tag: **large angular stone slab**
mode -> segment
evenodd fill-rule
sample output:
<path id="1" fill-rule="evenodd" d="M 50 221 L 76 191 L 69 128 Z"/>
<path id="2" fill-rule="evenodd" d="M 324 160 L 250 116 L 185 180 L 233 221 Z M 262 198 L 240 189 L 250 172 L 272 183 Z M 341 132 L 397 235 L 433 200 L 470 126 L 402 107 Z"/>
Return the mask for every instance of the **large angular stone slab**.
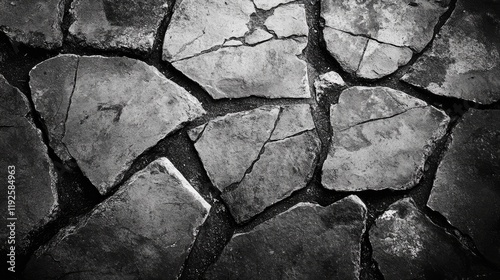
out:
<path id="1" fill-rule="evenodd" d="M 366 225 L 367 210 L 362 201 L 356 196 L 350 196 L 329 206 L 325 207 L 309 203 L 300 203 L 287 211 L 259 225 L 249 232 L 235 234 L 224 250 L 216 263 L 208 269 L 205 275 L 206 279 L 358 279 L 360 270 L 361 241 Z"/>
<path id="2" fill-rule="evenodd" d="M 70 156 L 76 159 L 83 172 L 98 189 L 103 194 L 107 193 L 113 186 L 121 180 L 123 174 L 136 157 L 170 133 L 181 127 L 184 123 L 202 115 L 204 111 L 199 102 L 182 88 L 166 78 L 155 68 L 140 61 L 127 58 L 90 56 L 79 57 L 68 55 L 63 55 L 43 62 L 35 67 L 30 74 L 30 83 L 33 93 L 35 106 L 48 126 L 51 147 L 65 160 Z"/>
<path id="3" fill-rule="evenodd" d="M 58 235 L 28 263 L 25 273 L 26 279 L 54 279 L 68 275 L 82 279 L 176 279 L 195 239 L 198 230 L 208 214 L 210 206 L 194 189 L 173 165 L 165 158 L 159 158 L 137 173 L 117 192 L 99 205 L 77 225 L 65 229 Z"/>
<path id="4" fill-rule="evenodd" d="M 309 105 L 304 104 L 285 106 L 265 106 L 249 111 L 231 114 L 220 117 L 190 131 L 190 136 L 212 183 L 222 192 L 222 197 L 229 206 L 230 210 L 237 222 L 244 222 L 261 212 L 266 208 L 287 197 L 294 191 L 305 187 L 312 175 L 319 152 L 321 144 L 315 129 Z"/>
<path id="5" fill-rule="evenodd" d="M 323 167 L 322 183 L 326 188 L 341 191 L 353 191 L 390 189 L 399 190 L 412 188 L 421 178 L 425 162 L 432 151 L 435 142 L 444 136 L 449 122 L 449 117 L 442 111 L 437 109 L 418 99 L 399 91 L 383 87 L 353 87 L 341 92 L 338 104 L 332 105 L 330 115 L 333 134 L 331 148 Z"/>
<path id="6" fill-rule="evenodd" d="M 402 80 L 418 87 L 426 89 L 435 94 L 459 98 L 487 104 L 500 100 L 500 4 L 495 0 L 471 1 L 458 0 L 456 7 L 451 16 L 436 37 L 430 50 L 417 60 L 408 73 L 402 77 Z"/>
<path id="7" fill-rule="evenodd" d="M 163 48 L 163 59 L 172 63 L 174 67 L 199 84 L 215 99 L 255 96 L 271 98 L 310 98 L 310 93 L 307 78 L 307 64 L 300 57 L 307 44 L 308 25 L 306 21 L 304 4 L 287 3 L 278 7 L 258 20 L 251 18 L 256 12 L 254 4 L 249 0 L 230 1 L 226 3 L 213 1 L 189 0 L 176 5 L 171 22 L 166 32 Z"/>
<path id="8" fill-rule="evenodd" d="M 72 13 L 74 21 L 69 28 L 69 32 L 78 43 L 100 49 L 110 50 L 111 49 L 127 49 L 145 52 L 150 51 L 153 46 L 156 33 L 164 16 L 166 15 L 168 6 L 166 0 L 90 0 L 76 0 L 72 2 L 70 13 Z"/>
<path id="9" fill-rule="evenodd" d="M 0 217 L 5 224 L 1 227 L 0 236 L 2 241 L 0 247 L 2 251 L 12 246 L 16 247 L 16 252 L 20 252 L 21 248 L 26 249 L 28 232 L 48 222 L 58 203 L 56 187 L 57 176 L 53 168 L 52 162 L 47 153 L 47 148 L 43 142 L 41 133 L 27 117 L 30 111 L 28 101 L 24 99 L 22 93 L 12 86 L 0 74 L 0 149 L 1 153 L 0 160 L 0 174 L 3 179 L 3 187 L 4 193 L 0 198 L 0 205 L 2 209 Z"/>
<path id="10" fill-rule="evenodd" d="M 450 146 L 438 168 L 434 185 L 428 202 L 428 206 L 444 215 L 450 223 L 466 234 L 472 237 L 479 251 L 488 259 L 500 265 L 500 229 L 498 225 L 500 214 L 500 110 L 489 110 L 481 111 L 473 109 L 467 113 L 454 129 Z"/>
<path id="11" fill-rule="evenodd" d="M 14 0 L 12 1 L 0 1 L 0 31 L 6 34 L 12 41 L 25 44 L 34 47 L 50 49 L 58 48 L 62 46 L 63 36 L 60 25 L 62 21 L 64 11 L 63 2 L 59 0 L 29 1 Z"/>
<path id="12" fill-rule="evenodd" d="M 426 0 L 410 1 L 391 0 L 373 1 L 341 0 L 342 1 L 327 0 L 321 2 L 321 16 L 325 21 L 323 33 L 328 50 L 336 60 L 337 59 L 344 70 L 363 78 L 376 79 L 393 73 L 401 66 L 406 64 L 411 59 L 413 52 L 421 52 L 432 39 L 434 32 L 434 28 L 440 17 L 446 10 L 439 2 Z"/>
<path id="13" fill-rule="evenodd" d="M 377 219 L 369 232 L 373 253 L 373 257 L 385 279 L 391 280 L 412 279 L 461 279 L 467 276 L 467 265 L 465 254 L 457 240 L 445 232 L 416 208 L 415 204 L 411 198 L 407 198 L 394 203 Z"/>

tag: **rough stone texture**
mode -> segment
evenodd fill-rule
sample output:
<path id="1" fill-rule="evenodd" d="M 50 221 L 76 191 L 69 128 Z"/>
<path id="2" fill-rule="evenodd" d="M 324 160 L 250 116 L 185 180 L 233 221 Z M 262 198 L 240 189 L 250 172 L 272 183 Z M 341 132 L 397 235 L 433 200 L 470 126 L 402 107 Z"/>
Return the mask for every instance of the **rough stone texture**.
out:
<path id="1" fill-rule="evenodd" d="M 380 78 L 396 71 L 398 67 L 407 63 L 410 59 L 412 54 L 411 50 L 419 53 L 432 39 L 434 28 L 440 17 L 446 10 L 439 2 L 426 0 L 408 1 L 393 0 L 371 1 L 344 0 L 340 1 L 326 0 L 321 2 L 321 16 L 325 21 L 325 27 L 323 31 L 328 50 L 340 63 L 344 70 L 355 74 L 359 77 L 373 79 Z M 345 42 L 354 42 L 351 46 L 343 44 Z"/>
<path id="2" fill-rule="evenodd" d="M 450 18 L 443 27 L 434 41 L 432 47 L 413 65 L 411 70 L 401 79 L 411 84 L 428 90 L 435 94 L 460 98 L 486 104 L 491 103 L 500 99 L 500 3 L 494 0 L 472 1 L 465 1 L 459 0 L 455 9 Z"/>
<path id="3" fill-rule="evenodd" d="M 315 130 L 309 105 L 302 104 L 286 106 L 265 106 L 249 111 L 222 116 L 190 131 L 189 135 L 195 143 L 195 147 L 211 181 L 217 188 L 223 192 L 222 197 L 228 205 L 237 222 L 244 222 L 273 204 L 288 196 L 294 191 L 306 186 L 312 175 L 321 144 Z"/>
<path id="4" fill-rule="evenodd" d="M 373 257 L 386 280 L 417 279 L 465 279 L 467 264 L 465 260 L 465 255 L 457 241 L 451 236 L 446 233 L 417 209 L 412 199 L 408 198 L 393 203 L 376 221 L 369 232 L 370 240 L 373 251 Z"/>
<path id="5" fill-rule="evenodd" d="M 26 246 L 28 241 L 26 237 L 28 232 L 48 222 L 58 202 L 56 187 L 57 176 L 54 172 L 52 162 L 47 155 L 47 148 L 43 142 L 41 133 L 26 116 L 30 112 L 28 103 L 20 91 L 13 87 L 0 75 L 0 157 L 0 173 L 3 179 L 3 189 L 4 193 L 0 198 L 1 218 L 4 223 L 0 232 L 1 243 L 0 249 L 3 253 L 7 246 L 16 245 L 18 254 L 20 249 Z M 7 226 L 10 222 L 15 222 L 15 244 L 6 244 L 10 231 Z M 12 200 L 16 203 L 12 216 L 8 210 L 8 200 Z M 11 179 L 15 189 L 15 193 L 8 193 Z M 15 174 L 9 174 L 9 166 L 14 166 Z M 15 176 L 9 179 L 9 175 Z"/>
<path id="6" fill-rule="evenodd" d="M 182 0 L 176 5 L 171 21 L 166 32 L 163 47 L 163 59 L 169 61 L 175 61 L 189 57 L 223 44 L 226 39 L 240 37 L 244 36 L 248 30 L 247 23 L 250 19 L 250 15 L 255 12 L 254 4 L 249 0 L 222 1 L 212 0 Z"/>
<path id="7" fill-rule="evenodd" d="M 62 1 L 56 0 L 42 0 L 32 1 L 10 0 L 12 1 L 2 0 L 0 3 L 0 31 L 5 33 L 12 41 L 25 44 L 30 46 L 51 49 L 57 48 L 62 46 L 63 36 L 60 25 L 62 21 L 63 13 Z"/>
<path id="8" fill-rule="evenodd" d="M 421 178 L 425 161 L 433 148 L 434 142 L 444 136 L 449 120 L 445 113 L 421 101 L 402 92 L 382 87 L 352 87 L 342 92 L 338 104 L 332 105 L 330 115 L 333 132 L 331 148 L 323 167 L 322 183 L 326 188 L 342 191 L 351 191 L 393 189 L 397 190 L 412 188 Z"/>
<path id="9" fill-rule="evenodd" d="M 201 197 L 180 173 L 166 158 L 160 158 L 135 175 L 115 194 L 95 208 L 79 225 L 65 229 L 39 254 L 29 262 L 25 273 L 26 279 L 54 279 L 71 275 L 71 279 L 176 279 L 193 243 L 199 227 L 204 221 L 210 209 L 210 205 Z"/>
<path id="10" fill-rule="evenodd" d="M 301 203 L 281 214 L 259 225 L 249 232 L 235 234 L 216 263 L 210 267 L 205 275 L 206 279 L 358 279 L 360 268 L 361 241 L 365 228 L 367 212 L 366 208 L 362 201 L 356 196 L 350 196 L 327 207 L 306 203 Z"/>
<path id="11" fill-rule="evenodd" d="M 258 24 L 249 16 L 256 12 L 252 1 L 246 0 L 230 1 L 226 3 L 213 1 L 195 0 L 186 0 L 176 5 L 171 22 L 166 32 L 163 48 L 163 59 L 170 62 L 189 78 L 201 85 L 214 99 L 256 96 L 271 98 L 309 98 L 310 96 L 306 62 L 300 58 L 307 44 L 308 27 L 306 21 L 304 5 L 292 3 L 278 7 L 261 19 L 262 23 Z M 275 36 L 264 30 L 262 24 L 273 30 Z M 242 45 L 226 42 L 235 40 L 245 43 Z M 293 36 L 287 39 L 281 37 Z"/>
<path id="12" fill-rule="evenodd" d="M 288 37 L 294 35 L 299 35 L 308 36 L 308 26 L 306 20 L 305 8 L 303 4 L 292 4 L 290 5 L 281 6 L 275 9 L 273 15 L 267 18 L 264 24 L 268 29 L 276 34 L 279 38 Z"/>
<path id="13" fill-rule="evenodd" d="M 338 73 L 334 71 L 331 71 L 326 73 L 322 74 L 314 81 L 314 85 L 316 93 L 318 99 L 325 94 L 325 90 L 329 88 L 339 87 L 343 87 L 346 86 L 346 83 Z"/>
<path id="14" fill-rule="evenodd" d="M 500 214 L 500 111 L 490 110 L 481 111 L 471 110 L 463 118 L 453 131 L 451 143 L 438 169 L 435 182 L 428 202 L 428 206 L 444 215 L 452 224 L 464 233 L 472 237 L 479 251 L 490 260 L 500 265 L 500 229 L 498 225 Z"/>
<path id="15" fill-rule="evenodd" d="M 253 166 L 252 171 L 248 172 L 235 190 L 230 190 L 222 195 L 236 221 L 241 223 L 260 213 L 273 204 L 289 196 L 294 191 L 305 187 L 313 175 L 314 168 L 321 144 L 316 133 L 310 131 L 282 140 L 267 143 L 264 147 L 264 151 L 258 160 Z"/>
<path id="16" fill-rule="evenodd" d="M 184 123 L 205 113 L 198 101 L 183 89 L 164 77 L 159 71 L 143 62 L 127 58 L 108 58 L 96 56 L 78 57 L 63 55 L 41 63 L 32 70 L 30 83 L 35 95 L 35 105 L 44 119 L 50 120 L 49 127 L 51 143 L 56 151 L 64 149 L 57 144 L 62 143 L 68 150 L 61 155 L 62 159 L 69 154 L 76 159 L 81 169 L 102 194 L 107 193 L 114 185 L 120 181 L 123 174 L 138 155 L 178 128 Z M 74 63 L 75 58 L 78 66 L 68 68 L 68 61 Z M 69 73 L 58 75 L 52 72 L 68 71 Z M 71 86 L 71 76 L 74 76 L 73 88 L 69 90 Z"/>
<path id="17" fill-rule="evenodd" d="M 307 40 L 295 39 L 293 40 L 273 40 L 262 43 L 253 47 L 247 46 L 224 48 L 188 59 L 173 62 L 174 66 L 190 78 L 196 81 L 215 99 L 228 98 L 238 98 L 252 96 L 259 96 L 271 98 L 289 97 L 294 98 L 310 98 L 310 93 L 307 78 L 307 66 L 305 62 L 297 57 L 307 45 Z"/>
<path id="18" fill-rule="evenodd" d="M 269 10 L 282 4 L 286 4 L 287 3 L 295 1 L 293 0 L 253 0 L 253 1 L 258 9 L 267 10 Z"/>
<path id="19" fill-rule="evenodd" d="M 69 31 L 76 41 L 95 48 L 104 49 L 119 49 L 123 48 L 145 52 L 150 51 L 153 45 L 156 33 L 161 21 L 166 14 L 168 6 L 166 0 L 75 0 L 72 4 L 71 12 L 75 20 L 70 27 Z"/>

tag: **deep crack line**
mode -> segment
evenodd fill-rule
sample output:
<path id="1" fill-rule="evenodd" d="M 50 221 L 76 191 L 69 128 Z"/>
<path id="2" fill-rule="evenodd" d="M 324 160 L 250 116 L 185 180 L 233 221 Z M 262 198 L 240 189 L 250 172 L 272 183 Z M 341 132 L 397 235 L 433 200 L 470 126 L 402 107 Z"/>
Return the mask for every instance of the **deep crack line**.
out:
<path id="1" fill-rule="evenodd" d="M 63 132 L 60 140 L 62 144 L 63 141 L 62 141 L 65 136 L 66 132 L 66 124 L 68 119 L 70 107 L 71 107 L 73 95 L 75 91 L 77 83 L 78 71 L 80 59 L 80 56 L 78 56 L 77 63 L 75 68 L 75 72 L 74 76 L 73 85 L 72 91 L 71 91 L 67 108 L 65 118 L 63 124 Z"/>

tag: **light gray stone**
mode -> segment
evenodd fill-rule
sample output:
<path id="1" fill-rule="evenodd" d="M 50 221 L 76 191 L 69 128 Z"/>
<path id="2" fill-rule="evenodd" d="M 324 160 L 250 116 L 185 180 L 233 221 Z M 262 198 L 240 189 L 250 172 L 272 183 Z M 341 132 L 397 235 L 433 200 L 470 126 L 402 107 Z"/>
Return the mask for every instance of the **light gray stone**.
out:
<path id="1" fill-rule="evenodd" d="M 500 265 L 500 230 L 498 223 L 500 216 L 500 147 L 500 110 L 477 110 L 471 109 L 456 126 L 453 132 L 451 143 L 438 168 L 433 188 L 428 203 L 430 208 L 443 214 L 451 224 L 467 235 L 471 236 L 480 252 L 491 261 Z"/>
<path id="2" fill-rule="evenodd" d="M 440 16 L 447 10 L 442 4 L 435 1 L 421 0 L 414 1 L 384 0 L 375 2 L 371 1 L 343 0 L 339 1 L 331 0 L 321 1 L 321 17 L 326 21 L 323 33 L 327 46 L 328 51 L 337 59 L 345 71 L 353 73 L 362 78 L 377 79 L 393 73 L 398 67 L 407 63 L 411 59 L 412 52 L 421 52 L 432 39 L 434 32 L 434 28 L 438 22 Z M 357 44 L 349 46 L 343 42 L 352 42 Z M 341 41 L 335 40 L 340 37 Z"/>
<path id="3" fill-rule="evenodd" d="M 28 263 L 25 273 L 26 279 L 54 279 L 71 275 L 80 279 L 177 279 L 183 265 L 197 234 L 199 228 L 205 220 L 211 206 L 201 197 L 173 165 L 165 158 L 159 158 L 137 173 L 116 193 L 99 205 L 78 224 L 64 229 Z"/>
<path id="4" fill-rule="evenodd" d="M 321 144 L 315 131 L 307 131 L 307 132 L 281 140 L 268 142 L 263 148 L 263 152 L 253 166 L 252 170 L 246 174 L 237 187 L 222 194 L 223 199 L 227 203 L 232 214 L 238 223 L 244 222 L 263 211 L 268 207 L 291 195 L 293 191 L 304 188 L 312 177 L 316 161 L 319 154 Z"/>
<path id="5" fill-rule="evenodd" d="M 69 28 L 69 33 L 73 36 L 75 41 L 95 48 L 108 50 L 113 49 L 129 49 L 137 51 L 148 52 L 153 46 L 156 32 L 163 18 L 166 14 L 168 7 L 166 0 L 154 0 L 150 1 L 142 0 L 76 0 L 72 2 L 70 13 L 71 12 L 75 20 Z"/>
<path id="6" fill-rule="evenodd" d="M 393 203 L 375 222 L 369 232 L 370 241 L 373 252 L 373 257 L 386 280 L 419 279 L 463 279 L 467 274 L 467 268 L 466 257 L 457 240 L 445 232 L 417 209 L 411 197 Z"/>
<path id="7" fill-rule="evenodd" d="M 250 33 L 250 34 L 245 37 L 245 43 L 252 45 L 265 41 L 269 40 L 269 39 L 273 38 L 273 35 L 266 31 L 260 28 L 257 28 Z"/>
<path id="8" fill-rule="evenodd" d="M 295 1 L 293 0 L 253 0 L 253 1 L 258 9 L 267 10 L 269 10 L 280 5 L 284 4 Z"/>
<path id="9" fill-rule="evenodd" d="M 382 87 L 352 87 L 342 92 L 338 104 L 332 105 L 330 115 L 333 132 L 331 148 L 323 167 L 322 183 L 326 188 L 341 191 L 351 191 L 393 189 L 397 190 L 412 188 L 421 178 L 425 162 L 427 158 L 433 150 L 435 142 L 444 136 L 449 122 L 449 117 L 443 112 L 421 101 L 402 92 Z"/>
<path id="10" fill-rule="evenodd" d="M 325 94 L 325 90 L 329 89 L 330 88 L 340 88 L 346 86 L 346 83 L 338 73 L 334 71 L 331 71 L 320 75 L 319 77 L 315 79 L 314 84 L 315 89 L 317 96 L 318 99 Z"/>
<path id="11" fill-rule="evenodd" d="M 195 143 L 195 147 L 211 181 L 222 193 L 222 198 L 228 205 L 236 221 L 240 223 L 244 222 L 261 212 L 266 208 L 287 197 L 294 191 L 305 187 L 312 176 L 320 149 L 321 143 L 316 132 L 309 105 L 305 104 L 284 106 L 265 106 L 249 111 L 230 114 L 214 119 L 205 125 L 192 129 L 188 134 Z"/>
<path id="12" fill-rule="evenodd" d="M 163 59 L 169 61 L 175 61 L 196 55 L 215 47 L 220 46 L 224 43 L 226 39 L 232 38 L 243 37 L 248 30 L 247 24 L 250 19 L 250 15 L 255 12 L 254 4 L 249 0 L 222 1 L 212 0 L 184 0 L 178 2 L 174 8 L 175 9 L 165 35 L 163 47 Z"/>
<path id="13" fill-rule="evenodd" d="M 366 227 L 367 209 L 363 202 L 356 196 L 349 196 L 329 206 L 323 207 L 316 204 L 306 203 L 300 203 L 287 211 L 257 226 L 249 232 L 235 234 L 224 250 L 216 263 L 208 269 L 205 275 L 206 279 L 358 279 L 360 274 L 361 240 Z"/>
<path id="14" fill-rule="evenodd" d="M 403 76 L 402 80 L 418 87 L 428 90 L 434 94 L 464 99 L 480 103 L 487 104 L 500 100 L 500 11 L 497 1 L 491 0 L 476 2 L 458 0 L 456 7 L 451 16 L 436 37 L 431 48 L 418 59 L 407 74 Z"/>
<path id="15" fill-rule="evenodd" d="M 268 29 L 276 34 L 279 38 L 288 37 L 293 35 L 300 36 L 308 36 L 308 26 L 306 20 L 305 8 L 303 4 L 291 4 L 289 5 L 280 6 L 275 9 L 273 15 L 267 18 L 264 24 Z"/>
<path id="16" fill-rule="evenodd" d="M 56 186 L 57 176 L 47 152 L 47 148 L 43 142 L 41 131 L 37 129 L 27 116 L 30 111 L 28 102 L 19 90 L 11 85 L 0 74 L 0 149 L 1 153 L 0 160 L 0 173 L 3 179 L 3 187 L 4 193 L 0 198 L 0 205 L 2 209 L 0 217 L 4 223 L 0 232 L 1 243 L 0 248 L 5 253 L 10 246 L 15 246 L 17 254 L 26 249 L 29 241 L 27 237 L 29 232 L 44 225 L 52 219 L 51 214 L 55 213 L 58 202 Z M 15 227 L 6 227 L 13 222 Z M 13 235 L 16 239 L 7 239 Z M 16 202 L 13 206 L 9 201 Z M 16 240 L 13 245 L 11 240 Z"/>
<path id="17" fill-rule="evenodd" d="M 103 195 L 120 182 L 124 173 L 136 157 L 170 133 L 181 127 L 184 123 L 202 115 L 204 111 L 199 102 L 182 88 L 167 79 L 155 68 L 140 61 L 127 58 L 108 58 L 96 56 L 78 57 L 64 55 L 41 63 L 31 73 L 31 87 L 35 94 L 36 105 L 44 119 L 51 120 L 47 124 L 56 151 L 61 149 L 60 142 L 68 149 L 61 155 L 72 155 L 84 173 Z M 44 74 L 44 73 L 67 71 L 67 75 Z M 77 64 L 76 70 L 72 67 L 68 68 L 68 62 L 73 63 L 76 58 Z M 69 80 L 74 76 L 73 89 Z"/>
<path id="18" fill-rule="evenodd" d="M 299 39 L 289 40 L 274 40 L 265 42 L 252 47 L 247 46 L 224 48 L 184 60 L 173 62 L 173 66 L 181 71 L 188 77 L 197 82 L 215 99 L 228 98 L 238 98 L 252 96 L 258 96 L 272 98 L 309 98 L 310 94 L 307 77 L 307 63 L 296 56 L 301 54 L 308 41 Z"/>
<path id="19" fill-rule="evenodd" d="M 60 25 L 62 21 L 64 11 L 63 6 L 63 1 L 57 0 L 32 1 L 10 0 L 0 1 L 0 31 L 5 33 L 12 41 L 25 44 L 34 47 L 50 49 L 58 48 L 62 46 L 63 36 Z"/>

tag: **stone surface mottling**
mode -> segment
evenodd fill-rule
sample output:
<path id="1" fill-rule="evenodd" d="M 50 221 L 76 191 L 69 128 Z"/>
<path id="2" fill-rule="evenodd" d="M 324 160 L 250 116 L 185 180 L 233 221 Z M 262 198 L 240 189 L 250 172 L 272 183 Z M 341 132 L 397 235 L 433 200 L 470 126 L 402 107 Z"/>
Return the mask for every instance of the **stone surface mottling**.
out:
<path id="1" fill-rule="evenodd" d="M 474 1 L 459 0 L 453 13 L 436 37 L 430 50 L 426 52 L 416 62 L 407 74 L 403 76 L 402 80 L 416 86 L 430 91 L 434 94 L 453 97 L 474 101 L 479 103 L 488 104 L 500 100 L 500 3 L 494 0 Z"/>
<path id="2" fill-rule="evenodd" d="M 438 168 L 434 185 L 428 202 L 428 206 L 444 215 L 450 222 L 454 226 L 467 235 L 471 236 L 480 252 L 491 261 L 500 264 L 500 229 L 498 225 L 500 215 L 500 110 L 487 110 L 483 111 L 471 109 L 458 124 L 453 131 L 451 143 Z"/>
<path id="3" fill-rule="evenodd" d="M 199 228 L 208 214 L 210 206 L 194 189 L 173 165 L 165 158 L 161 158 L 149 164 L 145 169 L 135 174 L 119 191 L 99 205 L 76 226 L 66 228 L 60 233 L 35 257 L 28 264 L 24 275 L 28 279 L 54 279 L 71 275 L 80 279 L 177 279 L 183 265 L 193 243 Z"/>
<path id="4" fill-rule="evenodd" d="M 360 272 L 361 239 L 366 227 L 367 209 L 363 202 L 356 196 L 350 196 L 329 206 L 323 207 L 316 204 L 306 203 L 300 203 L 287 211 L 259 225 L 249 232 L 235 234 L 215 264 L 209 268 L 205 275 L 206 279 L 358 279 Z"/>
<path id="5" fill-rule="evenodd" d="M 326 21 L 323 33 L 328 50 L 346 71 L 363 78 L 374 79 L 381 78 L 394 72 L 401 66 L 407 63 L 411 58 L 413 52 L 421 52 L 432 39 L 434 32 L 434 28 L 438 22 L 439 18 L 447 9 L 436 1 L 421 0 L 413 1 L 388 0 L 374 1 L 340 0 L 342 1 L 326 0 L 321 2 L 321 17 Z"/>
<path id="6" fill-rule="evenodd" d="M 300 36 L 300 35 L 307 36 L 308 32 L 308 26 L 306 22 L 306 18 L 305 9 L 303 4 L 293 4 L 289 5 L 281 6 L 275 9 L 272 16 L 268 17 L 264 24 L 267 28 L 269 30 L 275 33 L 279 38 L 288 37 L 293 35 Z"/>
<path id="7" fill-rule="evenodd" d="M 167 0 L 76 0 L 72 2 L 70 13 L 71 12 L 75 20 L 69 28 L 70 35 L 74 37 L 73 40 L 82 44 L 96 48 L 108 50 L 113 49 L 127 49 L 145 52 L 150 51 L 153 45 L 156 33 L 161 21 L 166 14 L 168 7 Z"/>
<path id="8" fill-rule="evenodd" d="M 408 189 L 413 187 L 421 177 L 425 162 L 432 151 L 434 143 L 444 136 L 450 118 L 443 112 L 431 106 L 420 100 L 393 89 L 381 87 L 352 87 L 342 92 L 338 104 L 331 106 L 330 115 L 333 132 L 331 148 L 323 167 L 322 183 L 326 188 L 342 191 L 351 191 L 393 189 Z"/>
<path id="9" fill-rule="evenodd" d="M 373 257 L 386 280 L 417 279 L 461 279 L 466 275 L 467 265 L 465 261 L 465 254 L 461 249 L 458 241 L 446 233 L 416 208 L 414 201 L 410 198 L 398 201 L 393 204 L 377 219 L 369 232 L 370 240 L 373 251 Z"/>
<path id="10" fill-rule="evenodd" d="M 64 12 L 62 2 L 58 0 L 37 0 L 33 1 L 13 0 L 2 0 L 0 3 L 0 31 L 5 33 L 13 42 L 25 44 L 34 47 L 49 49 L 54 49 L 62 46 L 63 34 L 60 25 L 62 23 L 63 13 Z"/>
<path id="11" fill-rule="evenodd" d="M 117 184 L 125 172 L 136 157 L 170 133 L 181 127 L 184 123 L 202 115 L 204 111 L 199 102 L 183 89 L 166 78 L 155 68 L 140 61 L 127 58 L 108 58 L 96 56 L 77 57 L 69 55 L 62 55 L 37 65 L 31 72 L 31 87 L 34 93 L 35 106 L 47 122 L 51 144 L 56 152 L 66 150 L 59 154 L 65 160 L 70 155 L 75 159 L 84 173 L 103 195 Z M 77 66 L 68 68 L 67 62 L 74 64 L 76 59 Z M 66 70 L 67 74 L 54 74 Z M 71 87 L 71 77 L 74 77 L 73 85 Z"/>
<path id="12" fill-rule="evenodd" d="M 43 142 L 41 131 L 37 129 L 27 116 L 30 111 L 28 102 L 24 98 L 21 92 L 12 86 L 0 74 L 0 174 L 3 179 L 3 193 L 0 199 L 1 213 L 0 217 L 4 223 L 0 232 L 1 243 L 0 248 L 2 252 L 12 245 L 16 246 L 18 254 L 28 244 L 27 233 L 45 224 L 51 219 L 50 214 L 54 212 L 58 202 L 56 187 L 57 176 L 53 168 L 53 164 L 48 155 L 47 148 Z M 11 230 L 6 226 L 12 222 L 16 225 L 12 229 L 15 233 L 15 244 L 6 242 Z M 8 211 L 8 205 L 13 206 L 13 215 Z M 8 200 L 15 202 L 15 205 L 9 204 Z M 9 218 L 16 218 L 16 220 L 6 220 Z M 8 188 L 11 184 L 15 189 Z M 8 166 L 14 166 L 13 170 Z M 9 175 L 14 176 L 9 179 Z"/>
<path id="13" fill-rule="evenodd" d="M 245 222 L 261 212 L 266 208 L 287 197 L 294 191 L 305 187 L 312 176 L 321 145 L 319 138 L 316 132 L 309 104 L 283 106 L 265 106 L 249 111 L 230 114 L 217 118 L 202 126 L 192 129 L 188 134 L 195 143 L 195 147 L 211 181 L 222 193 L 222 197 L 229 207 L 233 216 L 238 223 Z"/>

